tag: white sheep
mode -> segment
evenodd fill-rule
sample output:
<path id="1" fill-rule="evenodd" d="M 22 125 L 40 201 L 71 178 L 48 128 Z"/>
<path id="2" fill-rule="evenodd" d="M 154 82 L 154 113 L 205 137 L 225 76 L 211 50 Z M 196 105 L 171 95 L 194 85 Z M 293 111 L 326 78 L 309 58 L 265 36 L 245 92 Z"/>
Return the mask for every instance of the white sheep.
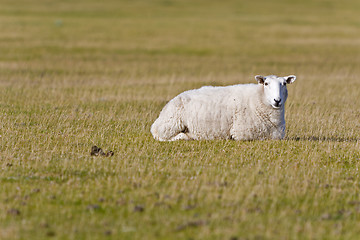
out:
<path id="1" fill-rule="evenodd" d="M 199 89 L 186 91 L 180 94 L 168 102 L 161 112 L 158 118 L 151 127 L 151 132 L 154 138 L 161 141 L 188 140 L 192 139 L 197 140 L 226 139 L 242 140 L 269 139 L 282 139 L 285 135 L 285 121 L 284 114 L 285 110 L 284 105 L 288 95 L 286 84 L 292 83 L 296 80 L 296 76 L 292 75 L 284 77 L 279 77 L 272 75 L 263 77 L 258 74 L 255 78 L 259 84 L 243 84 L 221 87 L 206 86 Z"/>

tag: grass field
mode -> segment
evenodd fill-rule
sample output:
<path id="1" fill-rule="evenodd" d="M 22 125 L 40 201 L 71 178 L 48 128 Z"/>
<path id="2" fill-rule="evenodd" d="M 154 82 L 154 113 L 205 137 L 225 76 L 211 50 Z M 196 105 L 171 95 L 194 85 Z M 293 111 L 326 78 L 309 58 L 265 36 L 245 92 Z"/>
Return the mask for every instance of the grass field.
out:
<path id="1" fill-rule="evenodd" d="M 360 101 L 360 2 L 356 0 L 235 1 L 195 0 L 110 0 L 104 1 L 0 0 L 0 239 L 239 239 L 358 239 L 360 235 Z M 256 74 L 297 75 L 297 81 L 288 87 L 289 95 L 286 108 L 287 136 L 283 141 L 201 141 L 157 142 L 151 136 L 150 127 L 167 101 L 183 91 L 205 85 L 225 85 L 253 82 Z M 93 144 L 115 152 L 113 157 L 92 157 L 90 151 Z"/>

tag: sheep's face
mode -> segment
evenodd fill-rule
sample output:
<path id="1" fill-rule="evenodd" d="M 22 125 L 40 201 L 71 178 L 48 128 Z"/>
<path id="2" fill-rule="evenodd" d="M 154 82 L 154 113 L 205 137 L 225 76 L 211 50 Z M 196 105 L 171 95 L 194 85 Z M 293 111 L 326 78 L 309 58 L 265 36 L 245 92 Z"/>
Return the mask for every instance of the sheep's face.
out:
<path id="1" fill-rule="evenodd" d="M 275 109 L 279 109 L 283 107 L 287 98 L 288 94 L 286 85 L 292 83 L 296 80 L 296 76 L 292 75 L 284 77 L 278 77 L 273 75 L 267 76 L 262 76 L 258 75 L 254 77 L 258 82 L 259 84 L 263 85 L 264 91 L 265 101 Z"/>

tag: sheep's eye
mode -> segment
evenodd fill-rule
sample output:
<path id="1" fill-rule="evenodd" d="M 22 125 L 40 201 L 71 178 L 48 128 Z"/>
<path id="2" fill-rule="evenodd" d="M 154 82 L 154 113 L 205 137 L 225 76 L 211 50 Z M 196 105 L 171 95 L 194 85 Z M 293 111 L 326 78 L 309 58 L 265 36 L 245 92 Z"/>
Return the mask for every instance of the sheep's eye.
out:
<path id="1" fill-rule="evenodd" d="M 266 82 L 263 84 L 266 86 L 268 86 L 268 83 Z"/>

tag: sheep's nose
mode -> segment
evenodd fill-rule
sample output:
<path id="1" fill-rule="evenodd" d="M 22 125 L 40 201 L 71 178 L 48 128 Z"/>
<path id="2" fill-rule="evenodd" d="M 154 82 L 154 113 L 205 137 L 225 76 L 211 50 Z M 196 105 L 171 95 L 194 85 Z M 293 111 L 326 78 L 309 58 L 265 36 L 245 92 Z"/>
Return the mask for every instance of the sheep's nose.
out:
<path id="1" fill-rule="evenodd" d="M 274 99 L 275 103 L 274 105 L 277 107 L 280 107 L 281 103 L 280 105 L 281 99 L 279 100 Z"/>

